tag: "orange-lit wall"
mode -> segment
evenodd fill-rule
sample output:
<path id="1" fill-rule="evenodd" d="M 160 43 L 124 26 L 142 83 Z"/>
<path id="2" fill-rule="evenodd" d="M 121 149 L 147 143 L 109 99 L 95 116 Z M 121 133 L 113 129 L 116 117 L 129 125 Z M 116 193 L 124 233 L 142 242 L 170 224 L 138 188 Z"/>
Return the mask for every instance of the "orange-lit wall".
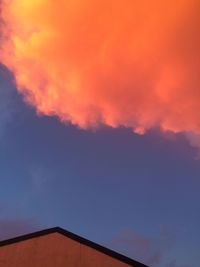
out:
<path id="1" fill-rule="evenodd" d="M 0 247 L 0 266 L 5 267 L 62 267 L 66 266 L 73 267 L 126 267 L 131 266 L 112 258 L 87 246 L 81 244 L 66 237 L 62 235 L 57 233 L 53 233 L 48 235 L 34 238 L 16 243 Z"/>

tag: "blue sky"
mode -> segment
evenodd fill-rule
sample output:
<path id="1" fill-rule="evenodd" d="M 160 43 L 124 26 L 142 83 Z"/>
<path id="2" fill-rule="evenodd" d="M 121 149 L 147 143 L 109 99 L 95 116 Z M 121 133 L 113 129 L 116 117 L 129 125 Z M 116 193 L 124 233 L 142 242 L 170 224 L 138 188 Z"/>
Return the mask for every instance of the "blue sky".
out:
<path id="1" fill-rule="evenodd" d="M 199 190 L 200 184 L 200 161 L 195 159 L 198 151 L 190 146 L 184 135 L 162 134 L 157 130 L 153 130 L 142 136 L 136 135 L 129 129 L 121 128 L 115 129 L 103 127 L 94 131 L 81 130 L 73 126 L 60 123 L 56 118 L 37 115 L 33 109 L 25 104 L 21 96 L 17 93 L 11 75 L 1 66 L 0 75 L 0 200 L 0 231 L 1 239 L 22 233 L 54 226 L 59 226 L 123 253 L 135 259 L 153 266 L 170 267 L 198 267 L 200 263 L 199 249 L 200 245 L 200 210 L 199 206 L 200 200 Z"/>

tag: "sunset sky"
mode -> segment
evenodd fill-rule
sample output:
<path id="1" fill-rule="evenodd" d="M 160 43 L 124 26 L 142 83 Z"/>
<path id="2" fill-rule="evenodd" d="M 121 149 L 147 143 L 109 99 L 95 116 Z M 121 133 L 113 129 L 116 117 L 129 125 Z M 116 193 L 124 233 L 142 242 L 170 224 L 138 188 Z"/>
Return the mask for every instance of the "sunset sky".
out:
<path id="1" fill-rule="evenodd" d="M 198 0 L 167 1 L 147 0 L 136 1 L 130 0 L 121 1 L 63 0 L 52 2 L 48 0 L 0 0 L 1 7 L 0 74 L 0 239 L 53 226 L 60 226 L 153 267 L 200 267 L 200 261 L 200 204 L 200 110 L 200 21 L 199 16 L 200 4 Z"/>

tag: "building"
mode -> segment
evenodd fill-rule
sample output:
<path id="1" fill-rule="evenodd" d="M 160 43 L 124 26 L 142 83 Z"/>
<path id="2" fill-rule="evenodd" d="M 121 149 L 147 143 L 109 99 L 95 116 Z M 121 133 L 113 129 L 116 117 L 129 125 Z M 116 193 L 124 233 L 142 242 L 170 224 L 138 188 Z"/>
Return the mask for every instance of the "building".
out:
<path id="1" fill-rule="evenodd" d="M 126 267 L 130 266 L 139 267 L 147 267 L 147 266 L 97 244 L 58 227 L 49 229 L 25 235 L 0 242 L 0 266 L 3 267 Z"/>

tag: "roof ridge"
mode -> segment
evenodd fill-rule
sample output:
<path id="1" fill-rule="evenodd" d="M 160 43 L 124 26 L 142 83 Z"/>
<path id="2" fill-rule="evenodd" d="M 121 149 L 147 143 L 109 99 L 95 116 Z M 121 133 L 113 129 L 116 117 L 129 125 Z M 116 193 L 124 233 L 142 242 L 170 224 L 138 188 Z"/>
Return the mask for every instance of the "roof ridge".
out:
<path id="1" fill-rule="evenodd" d="M 58 227 L 54 227 L 26 234 L 5 240 L 0 241 L 0 247 L 13 244 L 15 243 L 24 241 L 30 239 L 54 233 L 59 233 L 69 238 L 82 244 L 92 248 L 100 252 L 119 260 L 131 266 L 138 267 L 149 267 L 145 265 L 128 257 L 121 254 L 103 246 L 96 243 L 85 238 L 68 231 L 62 228 L 57 226 Z"/>

